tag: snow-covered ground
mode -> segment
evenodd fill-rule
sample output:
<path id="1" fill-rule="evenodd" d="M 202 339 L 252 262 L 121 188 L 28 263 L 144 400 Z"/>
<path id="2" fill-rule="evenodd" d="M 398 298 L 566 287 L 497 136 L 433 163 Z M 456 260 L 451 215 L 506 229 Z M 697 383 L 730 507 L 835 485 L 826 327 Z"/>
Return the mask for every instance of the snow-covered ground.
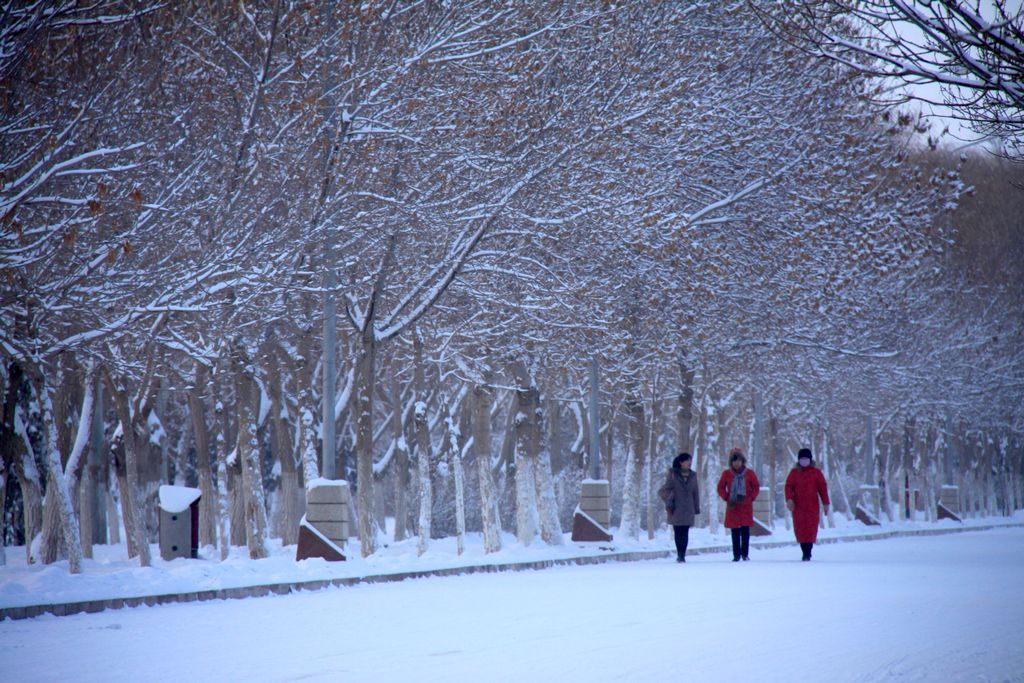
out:
<path id="1" fill-rule="evenodd" d="M 795 547 L 753 551 L 751 562 L 734 564 L 723 554 L 697 555 L 681 566 L 670 559 L 414 580 L 251 599 L 135 608 L 93 614 L 0 622 L 0 681 L 227 680 L 266 681 L 720 681 L 857 681 L 1024 682 L 1024 528 L 1011 527 L 982 531 L 818 546 L 812 563 L 801 563 Z"/>
<path id="2" fill-rule="evenodd" d="M 415 681 L 718 681 L 736 679 L 764 681 L 921 681 L 1024 682 L 1024 528 L 1016 526 L 945 535 L 817 546 L 813 563 L 800 562 L 797 548 L 757 549 L 749 562 L 733 564 L 727 554 L 700 554 L 679 565 L 671 559 L 470 575 L 341 588 L 282 596 L 137 608 L 0 623 L 0 681 L 228 680 Z M 171 561 L 210 568 L 210 581 L 224 581 L 229 567 L 251 566 L 252 578 L 268 584 L 275 569 L 262 570 L 259 562 L 231 559 L 227 563 Z M 173 573 L 155 593 L 184 582 L 184 574 L 161 565 L 150 569 L 119 569 L 107 575 L 138 581 Z M 396 549 L 388 561 L 397 567 L 449 561 L 440 542 L 430 558 L 403 557 Z M 508 549 L 504 562 L 561 552 L 544 548 Z M 284 562 L 285 553 L 263 561 L 267 567 Z M 27 569 L 0 567 L 0 578 Z M 89 579 L 65 575 L 53 585 Z M 98 576 L 101 560 L 85 567 Z M 383 570 L 387 550 L 372 568 Z M 40 576 L 55 567 L 28 568 Z M 717 540 L 695 539 L 697 546 Z"/>
<path id="3" fill-rule="evenodd" d="M 644 532 L 636 542 L 617 536 L 611 544 L 572 544 L 568 533 L 564 547 L 549 547 L 538 540 L 526 548 L 517 543 L 513 534 L 504 534 L 502 551 L 484 555 L 481 533 L 467 535 L 465 552 L 459 556 L 453 538 L 432 541 L 428 553 L 418 557 L 416 537 L 399 543 L 388 542 L 369 558 L 360 558 L 357 541 L 347 544 L 348 562 L 332 563 L 317 559 L 295 562 L 295 546 L 281 547 L 280 541 L 271 541 L 270 557 L 258 561 L 249 560 L 244 547 L 232 547 L 229 559 L 221 563 L 217 549 L 209 547 L 200 550 L 201 560 L 161 560 L 157 544 L 151 545 L 152 567 L 140 569 L 137 560 L 128 560 L 125 545 L 94 546 L 95 559 L 85 561 L 82 575 L 68 575 L 66 560 L 47 566 L 27 563 L 24 547 L 7 547 L 7 566 L 0 567 L 0 608 L 204 591 L 277 583 L 288 583 L 456 568 L 472 565 L 494 565 L 608 554 L 609 550 L 623 552 L 646 551 L 668 551 L 674 547 L 669 534 L 664 528 L 650 541 Z M 836 528 L 820 531 L 821 539 L 925 529 L 951 529 L 967 526 L 1024 522 L 1024 511 L 1018 511 L 1013 519 L 1002 517 L 972 519 L 960 524 L 946 520 L 937 523 L 909 522 L 888 523 L 883 527 L 868 527 L 835 514 Z M 728 534 L 711 535 L 705 528 L 691 531 L 690 550 L 729 548 Z M 793 541 L 792 533 L 780 521 L 774 536 L 752 539 L 754 544 Z"/>

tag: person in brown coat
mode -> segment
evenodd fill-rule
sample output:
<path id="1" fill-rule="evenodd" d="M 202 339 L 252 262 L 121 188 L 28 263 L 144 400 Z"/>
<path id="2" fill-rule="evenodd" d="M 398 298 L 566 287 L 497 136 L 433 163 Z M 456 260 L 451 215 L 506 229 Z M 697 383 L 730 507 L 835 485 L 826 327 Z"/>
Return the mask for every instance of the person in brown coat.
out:
<path id="1" fill-rule="evenodd" d="M 673 526 L 675 544 L 677 551 L 677 562 L 685 562 L 689 529 L 693 524 L 695 515 L 699 513 L 700 504 L 698 478 L 690 468 L 692 457 L 689 453 L 684 452 L 675 457 L 665 481 L 657 493 L 664 503 L 667 515 L 667 522 Z"/>

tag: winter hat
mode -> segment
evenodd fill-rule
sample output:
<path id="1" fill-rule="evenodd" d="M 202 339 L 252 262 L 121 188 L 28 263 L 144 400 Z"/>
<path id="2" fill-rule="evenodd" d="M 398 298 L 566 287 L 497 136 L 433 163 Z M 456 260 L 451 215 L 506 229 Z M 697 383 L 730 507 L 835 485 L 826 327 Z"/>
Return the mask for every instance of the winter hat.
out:
<path id="1" fill-rule="evenodd" d="M 733 448 L 730 454 L 730 463 L 739 460 L 745 465 L 746 463 L 746 459 L 742 452 L 741 448 Z"/>
<path id="2" fill-rule="evenodd" d="M 672 466 L 677 468 L 680 467 L 682 462 L 691 460 L 692 456 L 686 452 L 682 452 L 674 458 Z"/>
<path id="3" fill-rule="evenodd" d="M 798 460 L 805 458 L 809 459 L 813 461 L 813 458 L 811 450 L 807 448 L 801 448 L 798 452 Z"/>

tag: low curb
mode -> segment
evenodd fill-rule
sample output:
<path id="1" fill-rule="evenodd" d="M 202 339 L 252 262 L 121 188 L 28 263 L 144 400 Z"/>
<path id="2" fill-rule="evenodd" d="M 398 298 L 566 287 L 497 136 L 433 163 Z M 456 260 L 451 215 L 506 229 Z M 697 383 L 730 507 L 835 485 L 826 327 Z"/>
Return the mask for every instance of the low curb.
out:
<path id="1" fill-rule="evenodd" d="M 44 615 L 67 616 L 133 607 L 238 599 L 320 590 L 327 588 L 402 581 L 410 579 L 515 571 L 539 570 L 560 566 L 576 566 L 615 562 L 631 562 L 666 558 L 674 555 L 674 550 L 611 552 L 607 554 L 524 562 L 478 565 L 440 569 L 271 584 L 191 592 L 0 608 L 0 621 L 26 619 Z M 1002 528 L 1024 527 L 1024 522 L 957 528 L 908 530 L 820 539 L 816 544 L 881 540 L 898 537 L 927 536 L 988 530 Z M 690 549 L 687 555 L 694 555 L 731 552 L 731 546 L 710 546 Z M 778 548 L 796 546 L 794 541 L 761 542 L 751 541 L 754 548 Z"/>

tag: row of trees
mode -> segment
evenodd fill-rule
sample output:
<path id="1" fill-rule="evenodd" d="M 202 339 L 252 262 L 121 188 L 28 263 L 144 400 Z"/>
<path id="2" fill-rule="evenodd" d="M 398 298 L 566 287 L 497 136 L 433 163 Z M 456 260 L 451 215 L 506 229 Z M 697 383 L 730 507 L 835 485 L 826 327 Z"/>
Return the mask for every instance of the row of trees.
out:
<path id="1" fill-rule="evenodd" d="M 998 489 L 985 504 L 1020 507 L 1022 349 L 1019 287 L 975 276 L 960 261 L 994 256 L 964 247 L 970 228 L 953 209 L 965 187 L 953 164 L 913 152 L 914 122 L 872 105 L 876 85 L 846 68 L 807 57 L 776 37 L 742 4 L 402 2 L 187 2 L 141 9 L 128 2 L 39 2 L 5 8 L 0 132 L 2 243 L 3 460 L 5 537 L 45 563 L 66 555 L 74 573 L 95 542 L 115 541 L 123 523 L 129 555 L 148 565 L 157 483 L 174 481 L 202 488 L 201 543 L 247 546 L 251 558 L 265 556 L 268 536 L 294 541 L 305 483 L 320 475 L 348 478 L 356 492 L 359 547 L 365 556 L 387 541 L 383 519 L 394 517 L 393 539 L 483 531 L 487 551 L 500 548 L 499 528 L 515 529 L 519 542 L 560 543 L 588 460 L 585 372 L 593 358 L 602 364 L 603 465 L 621 502 L 619 532 L 630 537 L 659 524 L 649 493 L 668 453 L 692 448 L 710 481 L 727 447 L 748 442 L 757 462 L 781 465 L 792 446 L 811 442 L 839 476 L 875 482 L 902 467 L 938 482 L 936 453 L 958 453 L 961 470 Z"/>

